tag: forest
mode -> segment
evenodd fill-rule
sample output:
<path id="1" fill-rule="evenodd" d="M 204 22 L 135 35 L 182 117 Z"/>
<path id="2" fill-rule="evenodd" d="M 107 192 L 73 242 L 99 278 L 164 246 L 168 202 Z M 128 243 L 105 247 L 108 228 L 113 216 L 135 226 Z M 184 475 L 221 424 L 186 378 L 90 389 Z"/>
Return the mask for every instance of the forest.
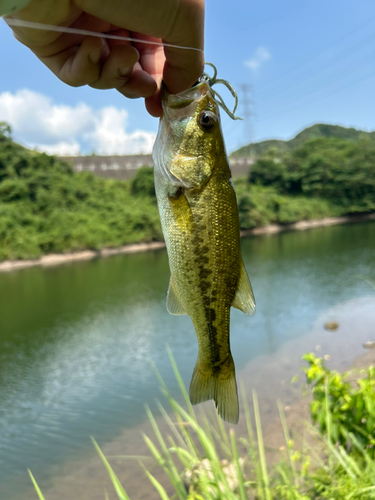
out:
<path id="1" fill-rule="evenodd" d="M 87 172 L 75 173 L 70 164 L 51 156 L 26 149 L 12 140 L 10 127 L 3 121 L 0 125 L 0 260 L 37 258 L 44 254 L 122 246 L 132 243 L 162 240 L 162 236 L 153 184 L 152 168 L 142 167 L 131 181 L 105 180 Z M 279 147 L 274 144 L 264 149 L 252 166 L 247 177 L 234 179 L 238 202 L 241 229 L 265 226 L 272 223 L 282 224 L 333 216 L 364 213 L 375 211 L 375 141 L 371 134 L 354 134 L 345 136 L 341 133 L 340 137 L 331 134 L 312 137 L 308 134 L 292 148 Z"/>

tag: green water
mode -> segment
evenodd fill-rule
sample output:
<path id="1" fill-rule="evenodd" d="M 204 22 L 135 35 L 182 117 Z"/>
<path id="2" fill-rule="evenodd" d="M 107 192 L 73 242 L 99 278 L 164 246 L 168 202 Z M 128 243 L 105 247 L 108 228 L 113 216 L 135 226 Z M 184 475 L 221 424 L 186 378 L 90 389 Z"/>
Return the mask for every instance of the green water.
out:
<path id="1" fill-rule="evenodd" d="M 154 362 L 174 394 L 177 390 L 165 349 L 167 344 L 171 347 L 184 379 L 189 384 L 197 353 L 195 334 L 189 318 L 169 316 L 164 308 L 169 276 L 166 252 L 161 250 L 131 255 L 125 255 L 51 268 L 32 268 L 0 275 L 0 499 L 16 500 L 18 492 L 30 484 L 25 468 L 30 468 L 41 481 L 48 479 L 51 468 L 85 455 L 91 447 L 89 436 L 94 435 L 101 444 L 111 440 L 125 427 L 133 426 L 144 419 L 144 403 L 151 404 L 158 393 L 158 384 L 151 366 Z M 252 318 L 232 309 L 231 345 L 238 371 L 258 356 L 272 354 L 288 341 L 306 334 L 317 316 L 329 308 L 353 298 L 369 295 L 370 289 L 360 276 L 375 277 L 375 222 L 322 228 L 306 231 L 243 239 L 242 245 L 245 264 L 252 281 L 257 301 L 257 314 Z"/>

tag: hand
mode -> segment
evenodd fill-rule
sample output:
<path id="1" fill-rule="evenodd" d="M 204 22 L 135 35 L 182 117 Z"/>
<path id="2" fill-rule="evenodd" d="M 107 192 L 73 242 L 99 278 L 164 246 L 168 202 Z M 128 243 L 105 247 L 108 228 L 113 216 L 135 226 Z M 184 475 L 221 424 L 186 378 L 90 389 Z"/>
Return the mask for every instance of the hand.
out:
<path id="1" fill-rule="evenodd" d="M 160 100 L 160 83 L 162 78 L 171 93 L 175 93 L 185 90 L 195 83 L 203 71 L 204 61 L 202 52 L 116 40 L 108 40 L 101 38 L 12 26 L 16 39 L 31 49 L 48 68 L 65 83 L 72 86 L 88 85 L 97 89 L 109 89 L 114 88 L 128 98 L 144 97 L 147 109 L 152 116 L 161 116 L 162 112 Z M 132 37 L 150 41 L 156 41 L 203 49 L 204 0 L 31 0 L 27 7 L 4 19 L 18 19 Z"/>

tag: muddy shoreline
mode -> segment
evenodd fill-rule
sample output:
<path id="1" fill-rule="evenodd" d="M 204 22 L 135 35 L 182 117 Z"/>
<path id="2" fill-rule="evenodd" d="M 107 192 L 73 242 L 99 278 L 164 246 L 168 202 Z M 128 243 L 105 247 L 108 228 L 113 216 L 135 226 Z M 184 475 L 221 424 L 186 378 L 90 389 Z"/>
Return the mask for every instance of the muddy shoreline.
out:
<path id="1" fill-rule="evenodd" d="M 164 248 L 165 242 L 151 242 L 145 243 L 131 244 L 116 248 L 105 248 L 96 251 L 92 250 L 87 250 L 62 254 L 48 254 L 38 259 L 28 260 L 9 260 L 0 262 L 0 272 L 5 272 L 37 266 L 41 266 L 46 267 L 59 265 L 71 262 L 90 260 L 101 257 L 106 257 L 119 254 L 134 253 Z M 295 223 L 282 225 L 274 224 L 258 228 L 241 231 L 241 236 L 272 234 L 288 231 L 306 230 L 312 228 L 342 224 L 363 222 L 375 220 L 375 213 L 361 215 L 337 217 L 326 218 L 307 221 L 300 221 Z"/>

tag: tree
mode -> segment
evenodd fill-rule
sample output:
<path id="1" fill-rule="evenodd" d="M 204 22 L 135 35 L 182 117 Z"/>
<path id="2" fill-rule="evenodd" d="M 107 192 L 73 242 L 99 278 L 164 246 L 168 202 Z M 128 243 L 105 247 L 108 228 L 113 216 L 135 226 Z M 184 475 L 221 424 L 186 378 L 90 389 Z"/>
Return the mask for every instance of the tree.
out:
<path id="1" fill-rule="evenodd" d="M 12 130 L 10 125 L 8 123 L 4 122 L 0 122 L 0 142 L 2 139 L 1 135 L 2 136 L 7 139 L 10 139 L 11 137 Z"/>

